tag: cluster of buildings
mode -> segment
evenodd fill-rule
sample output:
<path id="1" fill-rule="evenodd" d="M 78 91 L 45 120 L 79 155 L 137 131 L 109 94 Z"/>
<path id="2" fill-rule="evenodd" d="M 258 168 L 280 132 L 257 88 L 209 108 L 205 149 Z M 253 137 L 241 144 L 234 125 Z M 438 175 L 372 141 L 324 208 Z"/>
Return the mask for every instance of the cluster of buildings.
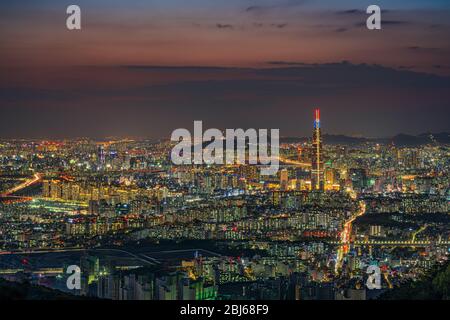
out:
<path id="1" fill-rule="evenodd" d="M 449 174 L 449 146 L 435 143 L 419 146 L 400 147 L 388 142 L 364 140 L 354 143 L 323 144 L 320 111 L 316 109 L 312 139 L 281 143 L 280 170 L 276 176 L 262 176 L 256 165 L 173 165 L 170 160 L 171 141 L 117 140 L 98 142 L 87 139 L 64 141 L 0 141 L 0 195 L 0 248 L 1 252 L 77 249 L 136 246 L 149 240 L 157 252 L 159 241 L 213 243 L 220 257 L 205 257 L 198 268 L 198 259 L 170 261 L 166 265 L 168 269 L 141 267 L 123 270 L 109 263 L 103 265 L 93 256 L 82 263 L 87 271 L 81 294 L 110 299 L 215 299 L 219 298 L 330 299 L 365 299 L 369 297 L 364 287 L 365 267 L 375 263 L 384 267 L 383 288 L 387 289 L 400 284 L 402 280 L 416 277 L 435 263 L 448 258 L 450 181 Z M 247 258 L 239 259 L 231 254 L 241 250 L 248 253 Z M 342 244 L 347 248 L 341 262 L 338 253 Z M 37 177 L 36 183 L 25 183 L 33 175 Z M 21 190 L 7 191 L 23 183 Z"/>

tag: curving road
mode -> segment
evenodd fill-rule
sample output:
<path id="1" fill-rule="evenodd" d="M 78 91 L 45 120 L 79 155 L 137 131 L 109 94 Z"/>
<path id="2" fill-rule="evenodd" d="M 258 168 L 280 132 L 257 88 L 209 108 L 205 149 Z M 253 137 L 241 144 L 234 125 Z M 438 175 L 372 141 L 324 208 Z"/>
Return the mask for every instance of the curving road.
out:
<path id="1" fill-rule="evenodd" d="M 352 231 L 352 225 L 355 220 L 359 217 L 365 214 L 366 210 L 366 205 L 364 201 L 359 202 L 360 207 L 359 211 L 350 219 L 346 223 L 345 221 L 344 227 L 341 233 L 340 245 L 337 253 L 337 257 L 335 267 L 335 272 L 337 273 L 341 270 L 344 257 L 349 251 L 350 239 Z"/>

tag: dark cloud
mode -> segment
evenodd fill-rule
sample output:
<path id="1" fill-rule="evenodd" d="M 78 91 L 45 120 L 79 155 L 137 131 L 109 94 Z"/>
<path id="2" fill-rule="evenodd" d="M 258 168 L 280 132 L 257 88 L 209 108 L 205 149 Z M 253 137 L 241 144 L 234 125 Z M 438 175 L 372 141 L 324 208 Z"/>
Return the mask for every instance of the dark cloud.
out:
<path id="1" fill-rule="evenodd" d="M 217 23 L 216 26 L 217 28 L 222 29 L 233 29 L 234 27 L 233 25 L 229 24 L 223 24 Z"/>
<path id="2" fill-rule="evenodd" d="M 450 30 L 450 25 L 446 24 L 430 24 L 428 27 L 434 31 L 446 31 Z"/>
<path id="3" fill-rule="evenodd" d="M 272 27 L 281 28 L 283 28 L 287 26 L 289 24 L 285 23 L 282 23 L 278 24 L 271 24 Z"/>
<path id="4" fill-rule="evenodd" d="M 334 30 L 334 31 L 338 33 L 342 33 L 348 31 L 348 28 L 340 27 L 342 28 L 338 28 Z"/>
<path id="5" fill-rule="evenodd" d="M 411 21 L 393 20 L 383 20 L 382 18 L 381 23 L 381 25 L 382 27 L 387 25 L 388 26 L 398 26 L 409 25 L 413 23 Z M 362 22 L 359 22 L 354 24 L 355 27 L 366 27 L 366 21 Z"/>
<path id="6" fill-rule="evenodd" d="M 337 14 L 344 15 L 365 15 L 367 14 L 365 10 L 357 9 L 349 9 L 347 10 L 341 10 L 336 12 Z M 381 13 L 387 13 L 391 11 L 389 10 L 383 9 L 382 8 Z"/>
<path id="7" fill-rule="evenodd" d="M 308 2 L 308 0 L 285 0 L 283 1 L 279 1 L 278 3 L 269 5 L 254 5 L 246 7 L 244 11 L 249 13 L 260 14 L 268 13 L 269 12 L 276 9 L 291 8 L 291 7 L 300 6 Z"/>
<path id="8" fill-rule="evenodd" d="M 412 70 L 416 68 L 416 66 L 406 66 L 400 65 L 402 66 L 398 66 L 398 69 L 408 70 Z"/>
<path id="9" fill-rule="evenodd" d="M 256 6 L 250 6 L 246 8 L 245 11 L 248 12 L 256 11 L 261 9 L 262 8 L 264 7 Z"/>
<path id="10" fill-rule="evenodd" d="M 434 65 L 433 68 L 438 69 L 450 69 L 450 65 Z"/>
<path id="11" fill-rule="evenodd" d="M 382 20 L 382 25 L 400 25 L 411 24 L 411 22 L 409 21 L 393 20 Z"/>
<path id="12" fill-rule="evenodd" d="M 289 66 L 304 66 L 309 65 L 309 64 L 302 62 L 284 61 L 269 61 L 265 63 L 269 65 Z"/>
<path id="13" fill-rule="evenodd" d="M 261 28 L 268 27 L 273 28 L 282 29 L 288 26 L 288 24 L 286 23 L 273 23 L 267 24 L 256 22 L 251 25 L 256 28 Z"/>
<path id="14" fill-rule="evenodd" d="M 0 119 L 0 136 L 86 136 L 115 135 L 168 136 L 175 128 L 192 126 L 192 120 L 204 120 L 207 127 L 226 128 L 280 128 L 283 135 L 309 135 L 311 127 L 311 113 L 314 106 L 323 109 L 325 131 L 332 133 L 359 133 L 372 136 L 385 136 L 401 132 L 450 131 L 448 120 L 450 113 L 450 78 L 446 77 L 365 64 L 356 65 L 348 62 L 317 64 L 287 61 L 269 61 L 270 68 L 163 67 L 140 65 L 132 65 L 110 68 L 102 67 L 85 69 L 69 78 L 63 77 L 68 71 L 63 69 L 56 73 L 47 74 L 43 70 L 40 83 L 10 86 L 1 90 L 2 112 Z M 51 90 L 40 90 L 41 83 L 45 83 Z M 427 117 L 432 112 L 436 117 Z"/>
<path id="15" fill-rule="evenodd" d="M 410 46 L 406 48 L 411 51 L 425 51 L 432 52 L 441 51 L 442 49 L 443 48 L 432 47 L 414 46 Z"/>
<path id="16" fill-rule="evenodd" d="M 350 10 L 337 11 L 337 14 L 344 14 L 348 15 L 359 14 L 357 15 L 361 14 L 365 14 L 367 13 L 363 10 L 357 9 L 348 9 Z"/>

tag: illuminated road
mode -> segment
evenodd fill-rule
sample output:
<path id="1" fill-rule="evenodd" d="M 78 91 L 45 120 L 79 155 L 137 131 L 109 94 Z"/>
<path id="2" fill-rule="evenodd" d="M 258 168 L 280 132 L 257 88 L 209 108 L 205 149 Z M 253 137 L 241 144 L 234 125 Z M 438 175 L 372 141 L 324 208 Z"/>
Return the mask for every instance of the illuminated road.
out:
<path id="1" fill-rule="evenodd" d="M 426 225 L 423 226 L 417 231 L 412 234 L 412 242 L 415 242 L 416 240 L 417 235 L 422 232 L 426 230 L 428 226 Z"/>
<path id="2" fill-rule="evenodd" d="M 39 275 L 56 275 L 61 274 L 65 271 L 64 270 L 63 268 L 47 268 L 43 269 L 40 269 L 32 271 L 30 271 L 31 273 Z M 0 275 L 14 275 L 18 273 L 19 272 L 25 272 L 25 269 L 21 268 L 17 269 L 8 269 L 0 270 Z"/>
<path id="3" fill-rule="evenodd" d="M 297 166 L 302 167 L 311 167 L 312 165 L 311 163 L 307 163 L 301 162 L 294 160 L 288 159 L 280 156 L 279 159 L 280 162 L 286 163 L 288 164 Z"/>
<path id="4" fill-rule="evenodd" d="M 9 196 L 13 194 L 38 182 L 42 179 L 42 175 L 39 173 L 35 173 L 37 174 L 34 174 L 33 178 L 27 180 L 13 188 L 10 189 L 1 194 L 0 195 L 0 196 L 4 197 Z"/>
<path id="5" fill-rule="evenodd" d="M 35 250 L 13 251 L 4 251 L 0 252 L 0 255 L 27 255 L 34 254 L 63 253 L 67 253 L 89 251 L 108 252 L 124 254 L 147 264 L 152 264 L 152 265 L 161 263 L 158 260 L 151 257 L 146 256 L 142 254 L 135 254 L 125 250 L 120 249 L 106 248 L 80 248 L 76 247 L 74 248 L 51 249 Z"/>
<path id="6" fill-rule="evenodd" d="M 353 246 L 382 246 L 405 247 L 415 247 L 420 246 L 437 245 L 446 246 L 450 245 L 450 241 L 440 240 L 442 241 L 430 241 L 426 240 L 422 241 L 412 241 L 408 240 L 400 241 L 402 240 L 396 241 L 390 241 L 388 240 L 384 241 L 372 240 L 370 241 L 357 241 L 353 242 Z M 345 244 L 340 243 L 329 242 L 335 245 L 345 246 Z"/>
<path id="7" fill-rule="evenodd" d="M 22 250 L 6 251 L 2 251 L 1 250 L 0 255 L 22 255 L 35 254 L 56 253 L 74 252 L 79 251 L 84 251 L 87 249 L 83 248 L 64 248 L 62 249 L 53 249 L 27 250 Z"/>
<path id="8" fill-rule="evenodd" d="M 344 257 L 348 253 L 349 249 L 350 241 L 352 230 L 352 225 L 355 220 L 359 217 L 365 214 L 366 210 L 366 205 L 364 201 L 359 201 L 360 209 L 355 215 L 344 224 L 344 227 L 341 233 L 340 246 L 338 250 L 335 268 L 335 272 L 337 273 L 341 270 Z"/>
<path id="9" fill-rule="evenodd" d="M 393 289 L 394 288 L 392 283 L 389 278 L 389 273 L 387 272 L 383 272 L 383 276 L 385 280 L 388 285 L 389 290 L 390 289 Z"/>

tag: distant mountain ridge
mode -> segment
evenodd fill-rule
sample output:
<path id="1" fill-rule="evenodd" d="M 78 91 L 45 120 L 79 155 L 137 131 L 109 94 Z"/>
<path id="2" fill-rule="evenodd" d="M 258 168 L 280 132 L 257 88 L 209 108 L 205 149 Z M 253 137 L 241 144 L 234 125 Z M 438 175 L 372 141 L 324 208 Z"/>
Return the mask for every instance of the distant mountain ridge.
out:
<path id="1" fill-rule="evenodd" d="M 324 134 L 323 139 L 324 143 L 333 144 L 359 144 L 367 142 L 376 142 L 386 144 L 393 144 L 397 146 L 417 146 L 436 143 L 439 144 L 450 144 L 450 133 L 444 132 L 439 133 L 425 133 L 417 135 L 400 134 L 387 138 L 376 138 L 354 137 L 343 135 L 338 135 Z M 312 138 L 306 137 L 281 137 L 280 139 L 281 143 L 297 143 L 309 141 Z"/>

